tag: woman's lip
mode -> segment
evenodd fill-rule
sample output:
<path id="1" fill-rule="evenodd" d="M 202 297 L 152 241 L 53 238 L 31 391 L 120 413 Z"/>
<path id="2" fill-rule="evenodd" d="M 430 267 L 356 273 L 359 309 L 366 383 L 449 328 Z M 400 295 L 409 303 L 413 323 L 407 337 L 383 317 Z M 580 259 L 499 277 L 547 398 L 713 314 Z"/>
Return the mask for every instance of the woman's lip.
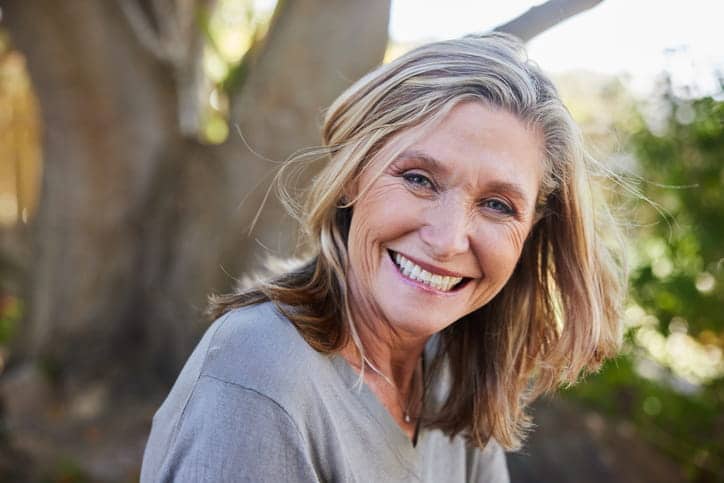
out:
<path id="1" fill-rule="evenodd" d="M 467 277 L 460 273 L 447 270 L 431 265 L 416 259 L 404 253 L 400 252 L 390 249 L 394 253 L 398 253 L 411 261 L 427 271 L 436 274 L 446 276 L 465 278 L 474 278 L 472 277 Z"/>

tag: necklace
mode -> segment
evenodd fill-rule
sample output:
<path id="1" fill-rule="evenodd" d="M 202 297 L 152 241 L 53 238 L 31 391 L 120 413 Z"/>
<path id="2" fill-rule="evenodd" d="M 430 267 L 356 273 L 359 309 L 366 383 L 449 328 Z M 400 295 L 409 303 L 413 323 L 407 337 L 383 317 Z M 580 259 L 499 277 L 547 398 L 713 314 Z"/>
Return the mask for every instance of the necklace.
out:
<path id="1" fill-rule="evenodd" d="M 421 363 L 417 364 L 412 377 L 411 390 L 406 404 L 403 403 L 400 397 L 401 392 L 397 385 L 386 375 L 373 364 L 365 357 L 363 357 L 363 362 L 375 373 L 379 376 L 389 385 L 395 390 L 397 400 L 399 406 L 403 411 L 403 419 L 405 423 L 409 423 L 413 420 L 410 414 L 410 409 L 413 403 L 416 399 L 414 390 L 416 386 L 415 382 L 417 379 L 417 373 Z"/>

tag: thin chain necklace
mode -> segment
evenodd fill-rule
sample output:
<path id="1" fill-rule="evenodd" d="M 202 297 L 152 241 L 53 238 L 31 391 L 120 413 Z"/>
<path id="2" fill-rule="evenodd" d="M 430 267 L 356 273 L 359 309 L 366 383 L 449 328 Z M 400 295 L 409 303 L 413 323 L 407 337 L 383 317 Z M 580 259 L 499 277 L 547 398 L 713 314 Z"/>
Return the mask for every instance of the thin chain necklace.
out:
<path id="1" fill-rule="evenodd" d="M 410 408 L 416 399 L 414 390 L 416 386 L 417 373 L 420 363 L 416 365 L 412 380 L 410 394 L 407 403 L 403 404 L 400 396 L 401 392 L 395 383 L 369 360 L 365 357 L 363 357 L 364 364 L 368 366 L 372 371 L 378 375 L 389 385 L 395 390 L 397 400 L 399 406 L 403 411 L 403 419 L 405 423 L 409 423 L 413 420 L 410 414 Z"/>

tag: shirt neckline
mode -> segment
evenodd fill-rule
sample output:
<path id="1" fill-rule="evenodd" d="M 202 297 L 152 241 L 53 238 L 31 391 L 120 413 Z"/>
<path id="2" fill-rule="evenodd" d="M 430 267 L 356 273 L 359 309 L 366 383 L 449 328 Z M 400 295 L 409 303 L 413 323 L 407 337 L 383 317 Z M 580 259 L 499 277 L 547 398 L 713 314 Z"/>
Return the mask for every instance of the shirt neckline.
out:
<path id="1" fill-rule="evenodd" d="M 366 382 L 360 379 L 360 374 L 339 354 L 329 356 L 332 364 L 345 385 L 349 389 L 353 396 L 382 430 L 384 438 L 397 455 L 400 462 L 412 472 L 419 477 L 416 470 L 420 449 L 425 442 L 426 430 L 420 426 L 417 431 L 417 440 L 415 446 L 412 441 L 398 424 Z"/>

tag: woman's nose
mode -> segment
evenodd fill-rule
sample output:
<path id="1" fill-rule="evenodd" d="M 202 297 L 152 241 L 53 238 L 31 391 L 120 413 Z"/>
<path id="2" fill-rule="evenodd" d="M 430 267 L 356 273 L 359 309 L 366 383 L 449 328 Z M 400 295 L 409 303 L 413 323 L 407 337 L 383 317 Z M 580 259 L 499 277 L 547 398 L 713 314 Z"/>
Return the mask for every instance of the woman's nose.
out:
<path id="1" fill-rule="evenodd" d="M 424 224 L 420 231 L 420 237 L 429 250 L 432 257 L 442 260 L 447 260 L 459 254 L 467 252 L 470 248 L 470 220 L 462 203 L 447 203 L 429 211 Z"/>

